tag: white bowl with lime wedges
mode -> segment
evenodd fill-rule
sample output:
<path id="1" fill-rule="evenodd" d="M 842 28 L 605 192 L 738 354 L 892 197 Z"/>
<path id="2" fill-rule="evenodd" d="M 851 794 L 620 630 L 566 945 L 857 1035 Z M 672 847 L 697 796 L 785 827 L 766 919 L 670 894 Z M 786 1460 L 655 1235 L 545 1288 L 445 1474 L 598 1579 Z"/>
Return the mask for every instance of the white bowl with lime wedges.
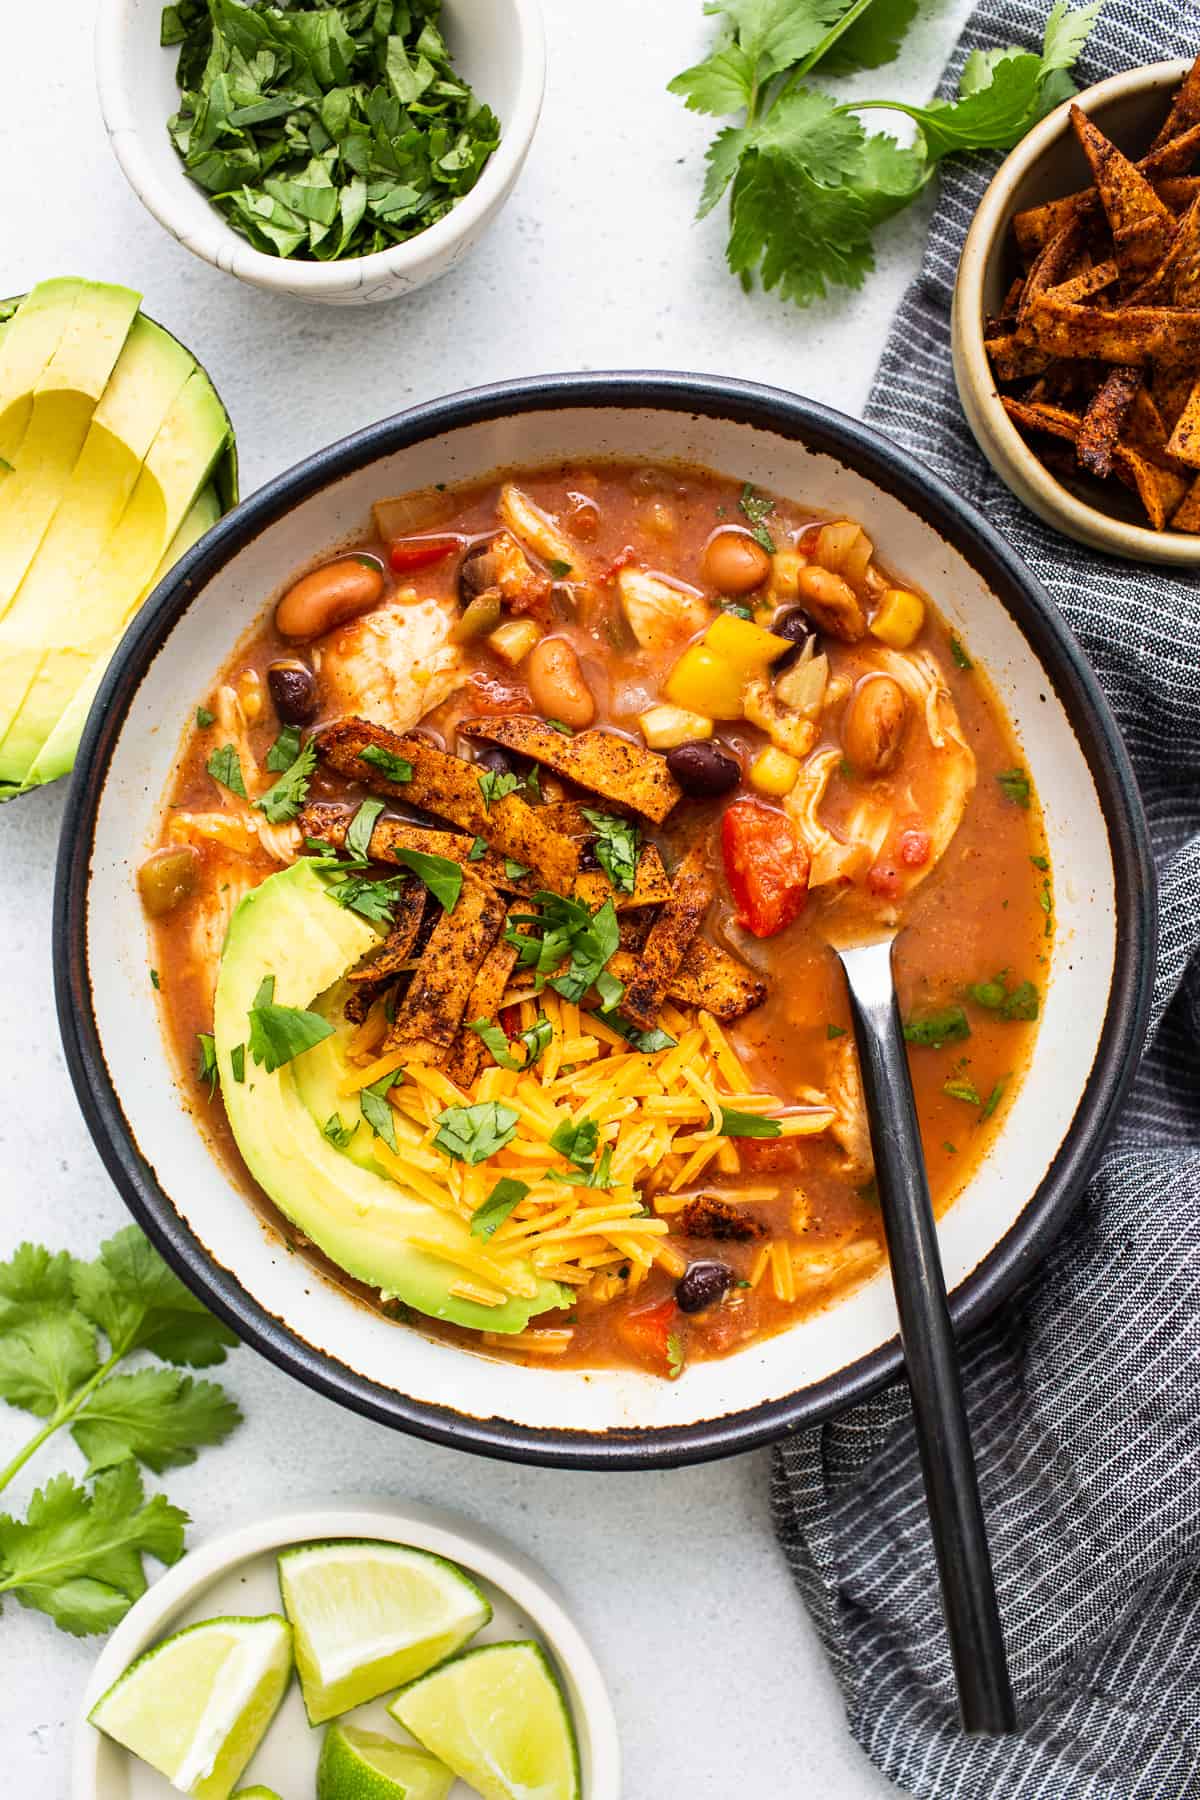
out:
<path id="1" fill-rule="evenodd" d="M 108 1642 L 89 1683 L 77 1731 L 71 1800 L 162 1800 L 179 1791 L 206 1800 L 488 1800 L 619 1800 L 620 1758 L 615 1718 L 602 1675 L 578 1631 L 541 1574 L 503 1542 L 438 1512 L 366 1503 L 284 1513 L 244 1527 L 192 1552 L 143 1596 Z"/>

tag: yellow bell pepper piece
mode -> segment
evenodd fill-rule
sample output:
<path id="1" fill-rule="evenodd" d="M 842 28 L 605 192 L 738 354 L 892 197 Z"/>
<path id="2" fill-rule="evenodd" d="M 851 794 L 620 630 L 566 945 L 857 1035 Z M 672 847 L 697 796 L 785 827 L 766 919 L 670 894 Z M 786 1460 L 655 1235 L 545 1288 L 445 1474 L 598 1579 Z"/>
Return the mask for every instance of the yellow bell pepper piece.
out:
<path id="1" fill-rule="evenodd" d="M 769 746 L 761 752 L 752 765 L 749 774 L 749 782 L 762 793 L 776 797 L 783 797 L 791 791 L 801 771 L 801 765 L 798 759 L 774 746 Z"/>
<path id="2" fill-rule="evenodd" d="M 745 677 L 758 674 L 791 647 L 791 641 L 765 629 L 761 625 L 730 612 L 722 612 L 707 628 L 703 641 L 716 655 L 737 665 Z"/>
<path id="3" fill-rule="evenodd" d="M 713 734 L 713 722 L 712 718 L 672 705 L 659 705 L 644 712 L 639 718 L 639 725 L 648 748 L 660 750 L 675 748 L 685 743 L 709 739 Z"/>
<path id="4" fill-rule="evenodd" d="M 712 719 L 732 720 L 742 717 L 742 695 L 748 671 L 719 654 L 705 641 L 688 646 L 675 664 L 664 686 L 665 697 L 676 706 Z"/>
<path id="5" fill-rule="evenodd" d="M 894 649 L 903 650 L 910 647 L 922 629 L 925 616 L 925 607 L 920 597 L 911 591 L 897 588 L 887 588 L 869 628 L 872 634 Z"/>

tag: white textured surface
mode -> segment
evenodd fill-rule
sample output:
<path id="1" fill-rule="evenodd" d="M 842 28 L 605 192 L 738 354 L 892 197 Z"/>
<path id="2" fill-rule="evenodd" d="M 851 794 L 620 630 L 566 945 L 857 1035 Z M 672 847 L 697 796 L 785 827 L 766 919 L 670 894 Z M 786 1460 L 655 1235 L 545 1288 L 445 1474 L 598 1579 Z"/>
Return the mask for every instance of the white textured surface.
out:
<path id="1" fill-rule="evenodd" d="M 488 380 L 555 369 L 656 365 L 737 374 L 801 390 L 853 413 L 860 411 L 888 321 L 919 254 L 924 217 L 916 210 L 885 233 L 882 267 L 863 293 L 802 315 L 739 289 L 721 266 L 722 221 L 691 225 L 707 128 L 662 91 L 667 78 L 701 52 L 706 30 L 698 0 L 545 1 L 551 61 L 546 111 L 524 175 L 494 230 L 466 264 L 409 301 L 362 311 L 315 310 L 250 291 L 192 258 L 140 208 L 108 152 L 92 88 L 87 0 L 74 0 L 47 62 L 41 11 L 18 8 L 7 22 L 0 72 L 0 116 L 12 157 L 5 203 L 4 291 L 18 292 L 49 274 L 81 273 L 141 287 L 149 309 L 202 355 L 228 402 L 241 438 L 244 492 L 331 438 L 412 402 Z M 567 1592 L 609 1678 L 625 1740 L 629 1800 L 785 1800 L 806 1793 L 861 1800 L 891 1792 L 847 1738 L 836 1688 L 770 1533 L 765 1456 L 680 1472 L 611 1476 L 553 1473 L 486 1463 L 387 1434 L 312 1396 L 243 1349 L 226 1368 L 248 1421 L 229 1445 L 169 1479 L 170 1494 L 193 1512 L 192 1541 L 274 1506 L 375 1491 L 454 1507 L 491 1524 L 539 1559 Z M 29 1234 L 85 1254 L 126 1216 L 93 1151 L 67 1080 L 54 1026 L 48 924 L 61 790 L 48 790 L 0 812 L 0 1254 Z M 9 1604 L 0 1620 L 0 1724 L 5 1748 L 3 1789 L 26 1800 L 59 1800 L 65 1790 L 67 1733 L 95 1650 Z M 862 92 L 927 95 L 969 0 L 930 5 L 900 64 L 863 81 Z M 69 1442 L 43 1452 L 2 1502 L 22 1508 L 36 1479 L 78 1462 Z M 25 1438 L 24 1417 L 0 1412 L 0 1461 Z"/>

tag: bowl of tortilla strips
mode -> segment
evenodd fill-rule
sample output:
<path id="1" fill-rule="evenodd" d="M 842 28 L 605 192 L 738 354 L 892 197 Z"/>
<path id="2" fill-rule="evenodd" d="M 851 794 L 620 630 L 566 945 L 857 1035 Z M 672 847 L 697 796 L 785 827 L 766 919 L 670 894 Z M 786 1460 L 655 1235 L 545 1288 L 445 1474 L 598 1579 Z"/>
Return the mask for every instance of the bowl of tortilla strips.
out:
<path id="1" fill-rule="evenodd" d="M 1118 75 L 1087 90 L 1043 119 L 1005 161 L 978 208 L 964 246 L 954 298 L 952 344 L 958 392 L 974 436 L 1000 477 L 1033 512 L 1076 540 L 1131 560 L 1189 566 L 1200 565 L 1200 57 L 1193 64 L 1172 60 Z"/>

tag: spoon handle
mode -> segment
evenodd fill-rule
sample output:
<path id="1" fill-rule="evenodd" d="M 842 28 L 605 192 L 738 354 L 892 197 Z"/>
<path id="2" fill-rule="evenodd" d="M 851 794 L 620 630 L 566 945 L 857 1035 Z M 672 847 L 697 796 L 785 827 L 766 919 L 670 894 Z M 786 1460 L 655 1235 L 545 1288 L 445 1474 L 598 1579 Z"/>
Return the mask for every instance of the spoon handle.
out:
<path id="1" fill-rule="evenodd" d="M 900 1016 L 894 988 L 890 941 L 843 955 L 847 977 L 917 1441 L 941 1583 L 942 1599 L 964 1731 L 996 1734 L 1015 1730 L 1015 1711 L 976 1472 Z"/>

